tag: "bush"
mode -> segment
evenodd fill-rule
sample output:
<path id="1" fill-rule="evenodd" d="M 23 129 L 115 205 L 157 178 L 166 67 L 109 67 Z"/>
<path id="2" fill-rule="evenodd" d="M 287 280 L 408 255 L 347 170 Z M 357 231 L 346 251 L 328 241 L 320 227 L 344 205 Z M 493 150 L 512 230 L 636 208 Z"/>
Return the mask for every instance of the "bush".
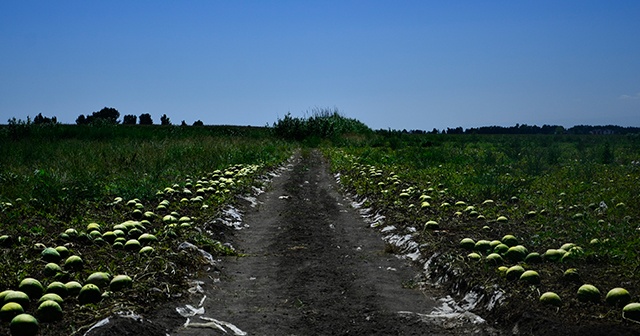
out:
<path id="1" fill-rule="evenodd" d="M 292 117 L 289 112 L 283 119 L 279 119 L 273 126 L 276 135 L 285 139 L 301 141 L 311 139 L 335 139 L 340 136 L 347 134 L 362 134 L 371 133 L 370 128 L 360 121 L 342 116 L 337 109 L 326 109 L 314 109 L 311 116 L 306 118 Z"/>

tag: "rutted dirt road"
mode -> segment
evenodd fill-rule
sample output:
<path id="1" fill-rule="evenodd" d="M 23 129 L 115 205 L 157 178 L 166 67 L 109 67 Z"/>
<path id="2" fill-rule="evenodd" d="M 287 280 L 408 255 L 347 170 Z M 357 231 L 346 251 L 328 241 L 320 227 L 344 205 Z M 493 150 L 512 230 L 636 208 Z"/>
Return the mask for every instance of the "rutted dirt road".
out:
<path id="1" fill-rule="evenodd" d="M 190 327 L 184 327 L 185 320 L 175 312 L 176 304 L 160 309 L 145 327 L 134 326 L 133 320 L 121 318 L 98 335 L 122 334 L 120 330 L 140 330 L 129 335 L 276 335 L 456 335 L 471 333 L 479 335 L 496 334 L 495 330 L 486 325 L 461 322 L 454 316 L 453 321 L 427 316 L 443 304 L 438 299 L 443 293 L 420 291 L 416 276 L 421 270 L 385 251 L 385 243 L 378 232 L 370 228 L 339 192 L 335 178 L 331 175 L 326 161 L 318 151 L 298 155 L 273 180 L 267 191 L 259 196 L 253 207 L 248 204 L 244 207 L 244 223 L 248 226 L 234 234 L 234 245 L 245 256 L 224 258 L 216 271 L 212 270 L 203 280 L 204 293 L 192 294 L 189 303 L 202 312 L 190 318 Z M 211 318 L 233 324 L 237 329 L 218 323 L 227 333 L 216 328 L 215 323 L 200 317 Z"/>
<path id="2" fill-rule="evenodd" d="M 326 163 L 319 153 L 313 152 L 295 158 L 290 168 L 274 179 L 269 191 L 259 197 L 259 204 L 247 211 L 244 221 L 250 227 L 238 233 L 235 245 L 247 256 L 222 260 L 222 277 L 219 282 L 209 281 L 204 286 L 210 288 L 203 306 L 207 316 L 234 324 L 237 328 L 251 335 L 457 335 L 464 330 L 447 330 L 436 325 L 424 322 L 417 315 L 398 312 L 430 313 L 437 304 L 436 299 L 428 296 L 414 286 L 417 269 L 393 255 L 384 252 L 385 245 L 378 234 L 370 228 L 338 192 L 336 182 L 330 174 Z M 172 335 L 202 335 L 203 329 L 179 327 Z"/>

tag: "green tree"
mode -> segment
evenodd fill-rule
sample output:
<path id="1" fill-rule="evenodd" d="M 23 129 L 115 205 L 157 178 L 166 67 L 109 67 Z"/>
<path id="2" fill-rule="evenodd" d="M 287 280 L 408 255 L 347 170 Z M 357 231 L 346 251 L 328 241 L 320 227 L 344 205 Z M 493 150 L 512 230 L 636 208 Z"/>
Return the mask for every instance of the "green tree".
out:
<path id="1" fill-rule="evenodd" d="M 166 114 L 163 114 L 161 117 L 161 125 L 171 125 L 171 122 L 169 116 L 168 118 Z"/>
<path id="2" fill-rule="evenodd" d="M 94 112 L 92 116 L 96 119 L 102 119 L 108 122 L 109 123 L 116 124 L 118 123 L 118 119 L 120 116 L 120 114 L 117 109 L 110 107 L 105 107 L 98 112 Z"/>
<path id="3" fill-rule="evenodd" d="M 77 125 L 84 125 L 88 124 L 87 118 L 83 115 L 82 114 L 77 117 L 76 122 Z"/>
<path id="4" fill-rule="evenodd" d="M 91 124 L 98 123 L 117 124 L 120 114 L 117 109 L 110 107 L 104 107 L 104 108 L 87 116 L 81 115 L 76 119 L 76 124 Z"/>
<path id="5" fill-rule="evenodd" d="M 42 113 L 40 113 L 34 118 L 33 123 L 36 124 L 57 124 L 57 119 L 55 116 L 51 118 L 42 116 Z"/>
<path id="6" fill-rule="evenodd" d="M 153 123 L 153 121 L 150 114 L 148 113 L 144 113 L 139 116 L 139 124 L 142 125 L 152 125 Z"/>
<path id="7" fill-rule="evenodd" d="M 123 118 L 123 124 L 131 125 L 135 125 L 137 121 L 137 117 L 134 115 L 125 115 Z"/>

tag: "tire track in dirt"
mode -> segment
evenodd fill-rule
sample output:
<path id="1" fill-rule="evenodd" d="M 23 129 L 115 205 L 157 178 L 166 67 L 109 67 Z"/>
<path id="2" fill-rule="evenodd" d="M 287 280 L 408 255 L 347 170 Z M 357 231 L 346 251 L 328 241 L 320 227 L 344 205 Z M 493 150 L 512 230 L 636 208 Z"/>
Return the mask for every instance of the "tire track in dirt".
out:
<path id="1" fill-rule="evenodd" d="M 250 335 L 458 335 L 467 330 L 445 328 L 410 314 L 398 314 L 399 310 L 429 314 L 437 304 L 436 299 L 413 287 L 418 270 L 395 256 L 384 252 L 385 245 L 378 234 L 369 228 L 350 205 L 337 191 L 337 185 L 320 153 L 313 151 L 295 157 L 291 167 L 273 180 L 269 191 L 260 196 L 258 207 L 248 208 L 244 221 L 250 227 L 237 233 L 235 246 L 247 256 L 223 259 L 220 279 L 214 276 L 205 280 L 207 298 L 204 303 L 205 316 L 229 322 Z M 185 328 L 179 327 L 170 335 L 191 335 L 216 334 L 212 329 Z"/>

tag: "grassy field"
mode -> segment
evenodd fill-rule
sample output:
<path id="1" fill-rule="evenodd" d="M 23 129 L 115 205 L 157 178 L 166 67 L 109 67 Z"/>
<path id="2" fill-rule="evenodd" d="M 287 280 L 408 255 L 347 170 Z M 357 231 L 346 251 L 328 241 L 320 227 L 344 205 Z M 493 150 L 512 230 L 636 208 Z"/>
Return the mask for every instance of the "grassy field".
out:
<path id="1" fill-rule="evenodd" d="M 173 127 L 151 126 L 147 127 L 107 126 L 102 127 L 59 125 L 55 126 L 33 127 L 33 131 L 16 140 L 5 137 L 0 148 L 0 179 L 3 201 L 10 202 L 18 198 L 43 206 L 51 213 L 54 207 L 60 207 L 58 216 L 66 220 L 78 214 L 72 208 L 85 201 L 93 201 L 118 196 L 126 198 L 149 198 L 161 186 L 171 185 L 191 175 L 223 168 L 224 166 L 241 163 L 269 163 L 281 160 L 289 147 L 285 142 L 274 140 L 266 130 L 225 127 Z M 63 198 L 71 202 L 60 203 Z"/>
<path id="2" fill-rule="evenodd" d="M 223 237 L 208 233 L 222 208 L 234 202 L 235 195 L 248 192 L 265 172 L 287 159 L 298 146 L 321 147 L 346 190 L 386 217 L 386 223 L 413 234 L 425 258 L 438 252 L 440 266 L 455 270 L 468 288 L 499 288 L 511 297 L 492 313 L 496 320 L 507 319 L 510 313 L 530 307 L 546 310 L 537 300 L 543 292 L 554 291 L 563 299 L 560 308 L 566 321 L 575 324 L 598 315 L 601 320 L 622 324 L 621 307 L 607 304 L 603 298 L 611 288 L 625 287 L 635 302 L 640 301 L 640 261 L 637 251 L 640 246 L 640 193 L 640 136 L 512 135 L 478 135 L 406 134 L 398 132 L 373 132 L 357 120 L 343 118 L 335 111 L 321 112 L 308 119 L 287 117 L 270 127 L 207 126 L 203 127 L 102 125 L 16 125 L 0 127 L 0 237 L 1 249 L 0 290 L 16 290 L 24 278 L 37 278 L 45 287 L 54 282 L 76 281 L 84 285 L 91 274 L 98 271 L 131 276 L 134 285 L 122 291 L 110 291 L 106 285 L 101 288 L 104 298 L 100 303 L 83 304 L 71 294 L 62 306 L 64 313 L 61 322 L 41 324 L 41 335 L 71 334 L 116 310 L 145 310 L 184 291 L 186 275 L 196 273 L 200 266 L 195 258 L 177 250 L 178 243 L 189 242 L 215 255 L 236 253 L 223 245 Z M 538 252 L 540 259 L 514 257 L 503 251 L 493 262 L 486 259 L 505 235 L 513 235 L 529 254 Z M 65 255 L 52 261 L 42 256 L 44 247 L 62 247 L 83 259 L 83 267 L 65 266 Z M 539 282 L 530 283 L 508 279 L 504 268 L 516 265 L 539 272 Z M 126 248 L 123 243 L 144 232 L 154 235 L 153 252 L 140 253 L 138 247 Z M 593 284 L 602 292 L 597 302 L 580 302 L 575 291 L 583 284 Z M 466 248 L 459 246 L 462 238 L 488 242 Z M 567 269 L 576 269 L 579 275 L 571 277 L 563 275 Z M 38 315 L 34 299 L 26 312 Z M 99 233 L 91 233 L 90 222 L 100 225 Z M 8 322 L 0 323 L 0 333 L 7 333 Z M 47 270 L 51 262 L 61 267 L 56 271 Z M 562 260 L 553 260 L 552 252 L 561 253 Z M 113 238 L 121 238 L 122 246 L 115 244 Z"/>

